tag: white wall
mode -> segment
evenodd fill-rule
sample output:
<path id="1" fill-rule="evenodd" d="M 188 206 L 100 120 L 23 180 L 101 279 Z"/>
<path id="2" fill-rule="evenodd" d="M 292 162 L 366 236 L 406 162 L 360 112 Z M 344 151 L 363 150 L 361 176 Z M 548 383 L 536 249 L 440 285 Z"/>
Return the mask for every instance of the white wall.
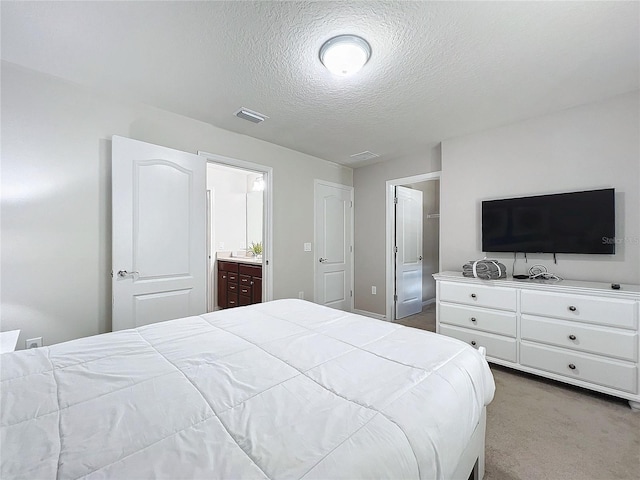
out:
<path id="1" fill-rule="evenodd" d="M 352 170 L 269 143 L 220 129 L 198 121 L 142 105 L 128 104 L 117 99 L 96 94 L 62 81 L 3 62 L 1 71 L 2 95 L 1 153 L 2 181 L 1 216 L 1 330 L 22 329 L 19 345 L 27 338 L 43 335 L 45 345 L 110 330 L 111 306 L 111 136 L 116 134 L 189 152 L 201 150 L 272 167 L 274 188 L 273 285 L 275 298 L 296 297 L 300 290 L 313 292 L 313 252 L 303 252 L 303 243 L 313 239 L 313 182 L 315 178 L 352 186 Z"/>
<path id="2" fill-rule="evenodd" d="M 440 170 L 440 145 L 433 145 L 425 149 L 424 156 L 394 160 L 375 164 L 355 169 L 353 177 L 354 185 L 354 224 L 355 236 L 354 241 L 355 309 L 385 316 L 386 306 L 386 202 L 386 181 Z M 377 286 L 376 296 L 371 293 L 371 286 Z"/>
<path id="3" fill-rule="evenodd" d="M 639 284 L 640 279 L 640 102 L 636 92 L 480 133 L 442 142 L 441 252 L 443 269 L 460 271 L 465 261 L 482 257 L 480 231 L 480 206 L 483 199 L 531 195 L 612 187 L 616 188 L 616 237 L 622 242 L 617 245 L 615 255 L 558 255 L 558 265 L 553 264 L 552 255 L 529 255 L 529 264 L 542 263 L 551 271 L 569 279 Z M 513 254 L 491 254 L 511 269 Z M 527 266 L 518 260 L 516 273 L 524 273 Z"/>

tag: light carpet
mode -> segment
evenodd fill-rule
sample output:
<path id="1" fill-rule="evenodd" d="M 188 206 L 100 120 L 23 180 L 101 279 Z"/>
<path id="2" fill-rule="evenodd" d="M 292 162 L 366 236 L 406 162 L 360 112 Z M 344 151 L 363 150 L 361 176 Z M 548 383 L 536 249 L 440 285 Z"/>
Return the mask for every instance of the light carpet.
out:
<path id="1" fill-rule="evenodd" d="M 626 401 L 534 376 L 492 365 L 496 387 L 496 396 L 487 409 L 486 465 L 485 480 L 533 480 L 538 479 L 567 480 L 587 480 L 640 479 L 640 412 L 631 410 Z"/>

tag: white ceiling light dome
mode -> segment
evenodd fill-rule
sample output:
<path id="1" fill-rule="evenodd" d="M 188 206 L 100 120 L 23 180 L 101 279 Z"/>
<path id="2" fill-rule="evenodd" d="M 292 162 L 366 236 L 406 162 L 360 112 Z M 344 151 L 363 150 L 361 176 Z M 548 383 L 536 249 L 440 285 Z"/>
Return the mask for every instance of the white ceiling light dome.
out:
<path id="1" fill-rule="evenodd" d="M 331 73 L 341 76 L 348 76 L 358 72 L 367 62 L 371 55 L 371 48 L 368 42 L 359 36 L 353 35 L 340 35 L 330 39 L 323 44 L 319 53 L 320 60 Z"/>
<path id="2" fill-rule="evenodd" d="M 253 183 L 252 190 L 254 192 L 260 192 L 265 190 L 265 184 L 264 179 L 261 175 L 255 179 Z"/>

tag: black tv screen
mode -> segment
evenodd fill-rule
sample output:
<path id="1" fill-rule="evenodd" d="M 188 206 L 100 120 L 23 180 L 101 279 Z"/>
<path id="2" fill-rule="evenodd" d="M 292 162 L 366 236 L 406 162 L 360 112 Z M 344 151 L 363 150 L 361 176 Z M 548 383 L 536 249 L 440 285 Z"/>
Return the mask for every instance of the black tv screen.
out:
<path id="1" fill-rule="evenodd" d="M 489 252 L 562 253 L 587 254 L 615 254 L 615 213 L 614 188 L 597 190 L 494 200 L 482 201 L 482 251 Z"/>

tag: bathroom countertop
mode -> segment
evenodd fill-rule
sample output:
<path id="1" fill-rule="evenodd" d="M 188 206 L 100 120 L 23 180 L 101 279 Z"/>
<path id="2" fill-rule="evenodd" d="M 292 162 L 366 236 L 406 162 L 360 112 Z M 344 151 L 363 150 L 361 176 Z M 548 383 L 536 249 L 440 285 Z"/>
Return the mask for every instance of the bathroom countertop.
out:
<path id="1" fill-rule="evenodd" d="M 258 259 L 254 257 L 243 257 L 221 256 L 217 256 L 216 259 L 217 260 L 235 262 L 249 264 L 258 265 L 262 265 L 263 261 L 262 258 Z"/>

